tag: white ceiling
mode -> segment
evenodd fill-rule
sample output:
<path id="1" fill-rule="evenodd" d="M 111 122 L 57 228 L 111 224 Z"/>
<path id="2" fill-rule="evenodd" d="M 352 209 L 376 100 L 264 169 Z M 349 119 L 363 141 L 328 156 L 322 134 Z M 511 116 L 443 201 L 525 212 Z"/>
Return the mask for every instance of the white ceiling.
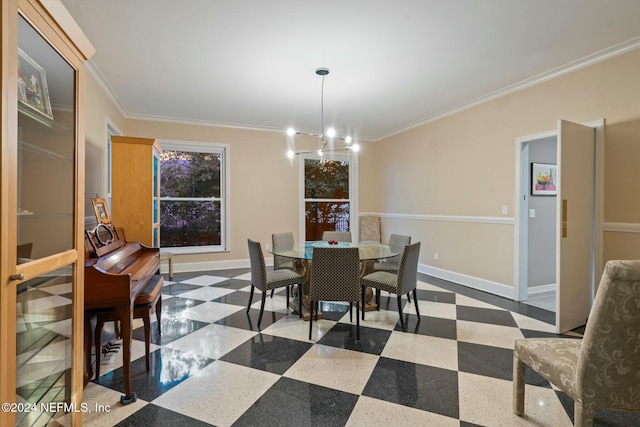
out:
<path id="1" fill-rule="evenodd" d="M 320 133 L 320 108 L 321 80 L 314 72 L 320 66 L 331 70 L 324 83 L 325 124 L 335 126 L 339 134 L 351 133 L 361 139 L 378 139 L 508 91 L 513 90 L 605 57 L 640 46 L 640 0 L 327 0 L 320 2 L 297 0 L 61 0 L 97 49 L 92 64 L 127 117 L 279 130 L 292 126 L 303 131 Z"/>

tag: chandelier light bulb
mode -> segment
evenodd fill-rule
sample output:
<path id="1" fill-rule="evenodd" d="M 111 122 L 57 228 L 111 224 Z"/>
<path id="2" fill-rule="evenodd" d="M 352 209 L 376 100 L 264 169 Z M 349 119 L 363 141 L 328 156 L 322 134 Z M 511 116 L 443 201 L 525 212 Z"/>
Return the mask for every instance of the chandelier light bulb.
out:
<path id="1" fill-rule="evenodd" d="M 335 129 L 333 128 L 329 128 L 327 131 L 327 135 L 330 139 L 331 138 L 335 137 L 336 133 Z"/>
<path id="2" fill-rule="evenodd" d="M 360 148 L 361 147 L 357 144 L 353 144 L 355 145 L 351 146 L 351 151 L 356 152 L 358 152 Z"/>
<path id="3" fill-rule="evenodd" d="M 287 153 L 287 157 L 291 159 L 294 158 L 295 154 L 292 150 L 288 150 Z"/>
<path id="4" fill-rule="evenodd" d="M 294 136 L 296 132 L 295 129 L 290 127 L 290 128 L 287 129 L 287 135 L 290 136 Z"/>
<path id="5" fill-rule="evenodd" d="M 353 141 L 352 140 L 351 136 L 346 136 L 345 139 L 345 143 L 347 144 L 349 144 Z"/>
<path id="6" fill-rule="evenodd" d="M 318 150 L 318 154 L 319 156 L 323 156 L 323 150 L 319 149 L 321 150 Z"/>

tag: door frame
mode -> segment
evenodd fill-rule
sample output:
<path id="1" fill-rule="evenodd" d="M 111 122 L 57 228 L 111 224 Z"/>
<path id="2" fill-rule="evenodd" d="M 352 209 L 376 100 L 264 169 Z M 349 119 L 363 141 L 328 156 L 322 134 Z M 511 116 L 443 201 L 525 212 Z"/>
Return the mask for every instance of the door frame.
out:
<path id="1" fill-rule="evenodd" d="M 517 137 L 515 141 L 515 174 L 514 197 L 514 275 L 513 284 L 514 290 L 513 299 L 518 302 L 527 299 L 528 292 L 527 288 L 528 260 L 528 217 L 526 209 L 522 209 L 524 195 L 528 195 L 528 180 L 523 178 L 528 177 L 528 167 L 522 167 L 526 160 L 528 166 L 528 144 L 553 137 L 558 137 L 558 128 L 548 131 Z M 595 294 L 597 279 L 601 276 L 603 268 L 603 234 L 604 206 L 604 134 L 605 118 L 580 124 L 595 128 L 595 160 L 594 164 L 596 176 L 594 194 L 594 244 L 591 286 L 591 304 Z"/>

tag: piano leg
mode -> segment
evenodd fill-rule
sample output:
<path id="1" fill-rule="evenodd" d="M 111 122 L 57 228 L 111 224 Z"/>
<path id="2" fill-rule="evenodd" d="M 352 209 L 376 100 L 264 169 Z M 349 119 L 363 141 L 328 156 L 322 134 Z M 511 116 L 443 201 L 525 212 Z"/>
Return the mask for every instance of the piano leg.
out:
<path id="1" fill-rule="evenodd" d="M 136 401 L 137 397 L 135 393 L 131 391 L 131 379 L 130 372 L 131 350 L 133 315 L 133 304 L 121 306 L 117 306 L 116 309 L 122 322 L 123 357 L 123 373 L 125 388 L 125 395 L 121 396 L 121 403 L 125 405 Z"/>

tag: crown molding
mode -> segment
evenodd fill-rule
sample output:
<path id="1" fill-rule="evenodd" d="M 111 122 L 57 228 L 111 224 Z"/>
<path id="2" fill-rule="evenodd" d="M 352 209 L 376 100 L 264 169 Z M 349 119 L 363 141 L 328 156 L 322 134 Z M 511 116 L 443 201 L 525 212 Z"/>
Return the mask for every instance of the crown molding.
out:
<path id="1" fill-rule="evenodd" d="M 562 66 L 505 87 L 459 105 L 403 127 L 383 136 L 373 139 L 375 141 L 379 141 L 407 131 L 461 112 L 488 102 L 562 76 L 578 70 L 612 58 L 632 51 L 640 48 L 640 36 L 627 41 L 571 62 Z"/>

